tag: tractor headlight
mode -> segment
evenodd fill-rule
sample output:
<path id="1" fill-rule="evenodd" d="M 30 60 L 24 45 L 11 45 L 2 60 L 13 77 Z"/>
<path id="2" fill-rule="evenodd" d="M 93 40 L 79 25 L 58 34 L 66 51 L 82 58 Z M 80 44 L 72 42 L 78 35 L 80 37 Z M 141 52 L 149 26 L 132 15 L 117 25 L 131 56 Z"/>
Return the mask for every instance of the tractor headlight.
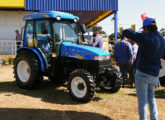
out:
<path id="1" fill-rule="evenodd" d="M 100 60 L 98 61 L 105 60 L 109 60 L 110 58 L 110 56 L 95 56 L 94 60 Z"/>

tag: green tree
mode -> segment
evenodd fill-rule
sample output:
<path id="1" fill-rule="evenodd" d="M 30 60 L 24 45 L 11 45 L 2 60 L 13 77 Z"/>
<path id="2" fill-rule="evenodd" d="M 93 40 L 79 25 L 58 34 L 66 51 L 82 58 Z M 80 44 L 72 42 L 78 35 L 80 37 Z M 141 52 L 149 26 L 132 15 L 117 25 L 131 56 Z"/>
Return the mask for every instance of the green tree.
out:
<path id="1" fill-rule="evenodd" d="M 106 34 L 106 32 L 102 30 L 102 27 L 97 25 L 95 25 L 92 27 L 92 31 L 97 31 L 101 34 Z"/>
<path id="2" fill-rule="evenodd" d="M 165 28 L 161 28 L 160 31 L 163 31 L 161 32 L 165 31 Z"/>

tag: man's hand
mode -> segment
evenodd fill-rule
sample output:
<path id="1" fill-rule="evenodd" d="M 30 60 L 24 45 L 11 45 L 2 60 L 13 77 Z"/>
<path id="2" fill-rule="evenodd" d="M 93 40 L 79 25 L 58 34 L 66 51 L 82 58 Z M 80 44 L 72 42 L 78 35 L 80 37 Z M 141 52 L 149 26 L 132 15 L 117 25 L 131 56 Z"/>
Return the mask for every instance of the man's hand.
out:
<path id="1" fill-rule="evenodd" d="M 136 58 L 136 54 L 134 52 L 133 54 L 133 58 Z"/>
<path id="2" fill-rule="evenodd" d="M 130 63 L 130 65 L 133 65 L 133 60 L 131 60 Z"/>
<path id="3" fill-rule="evenodd" d="M 81 42 L 82 45 L 85 45 L 87 43 L 85 42 Z"/>

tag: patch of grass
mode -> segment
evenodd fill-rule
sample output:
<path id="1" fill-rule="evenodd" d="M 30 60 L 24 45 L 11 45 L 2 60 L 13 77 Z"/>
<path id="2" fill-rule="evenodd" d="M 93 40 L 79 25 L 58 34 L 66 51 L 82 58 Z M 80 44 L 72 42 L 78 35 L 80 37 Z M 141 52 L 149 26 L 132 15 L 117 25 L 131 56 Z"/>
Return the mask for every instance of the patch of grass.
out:
<path id="1" fill-rule="evenodd" d="M 10 57 L 9 56 L 8 61 L 9 65 L 12 65 L 14 60 L 14 58 Z"/>
<path id="2" fill-rule="evenodd" d="M 3 60 L 3 64 L 1 65 L 8 65 L 6 64 L 12 65 L 15 57 L 15 55 L 0 55 L 0 60 L 1 58 Z"/>
<path id="3" fill-rule="evenodd" d="M 5 59 L 2 59 L 2 65 L 6 65 L 6 63 Z"/>

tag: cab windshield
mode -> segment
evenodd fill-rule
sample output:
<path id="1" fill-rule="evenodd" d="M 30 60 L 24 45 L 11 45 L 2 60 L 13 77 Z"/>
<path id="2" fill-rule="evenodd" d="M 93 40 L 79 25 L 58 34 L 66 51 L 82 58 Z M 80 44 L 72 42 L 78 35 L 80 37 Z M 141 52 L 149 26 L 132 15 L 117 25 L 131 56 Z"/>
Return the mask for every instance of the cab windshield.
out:
<path id="1" fill-rule="evenodd" d="M 62 21 L 54 21 L 53 27 L 54 27 L 55 36 L 56 42 L 72 42 L 77 43 L 77 42 L 79 39 L 79 35 L 77 30 L 76 23 L 70 22 L 66 21 L 68 22 Z"/>

